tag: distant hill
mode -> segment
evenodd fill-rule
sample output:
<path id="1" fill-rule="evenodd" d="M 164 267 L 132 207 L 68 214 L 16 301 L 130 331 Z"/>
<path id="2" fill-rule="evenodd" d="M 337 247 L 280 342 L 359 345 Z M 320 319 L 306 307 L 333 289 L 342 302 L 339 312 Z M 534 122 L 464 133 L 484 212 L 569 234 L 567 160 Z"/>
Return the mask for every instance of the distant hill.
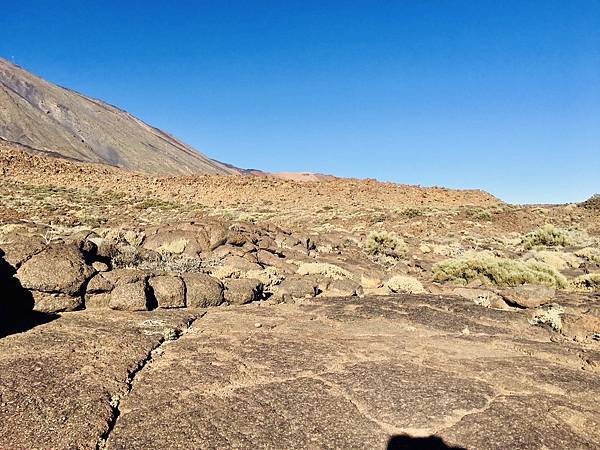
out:
<path id="1" fill-rule="evenodd" d="M 86 162 L 107 164 L 129 170 L 153 174 L 174 175 L 201 174 L 241 174 L 239 169 L 211 159 L 170 135 L 141 121 L 127 112 L 99 100 L 93 99 L 46 81 L 5 60 L 0 58 L 0 138 L 6 141 L 19 144 L 32 153 L 45 154 Z"/>

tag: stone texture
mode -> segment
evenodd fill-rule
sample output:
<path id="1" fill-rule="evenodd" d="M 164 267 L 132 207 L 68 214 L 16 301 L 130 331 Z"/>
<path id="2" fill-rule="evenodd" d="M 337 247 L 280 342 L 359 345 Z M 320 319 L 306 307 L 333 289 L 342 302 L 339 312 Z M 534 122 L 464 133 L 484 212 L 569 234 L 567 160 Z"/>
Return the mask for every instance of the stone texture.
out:
<path id="1" fill-rule="evenodd" d="M 185 328 L 192 316 L 184 310 L 156 311 L 149 313 L 121 313 L 114 311 L 93 310 L 65 314 L 53 318 L 37 319 L 37 326 L 31 321 L 19 332 L 0 339 L 0 449 L 96 449 L 114 414 L 108 403 L 128 393 L 128 377 L 144 365 L 148 354 L 164 340 L 164 336 Z"/>
<path id="2" fill-rule="evenodd" d="M 34 305 L 33 310 L 35 311 L 47 313 L 52 313 L 68 311 L 74 311 L 81 308 L 83 305 L 83 301 L 81 296 L 73 296 L 56 293 L 51 293 L 36 291 L 31 291 L 34 301 Z"/>
<path id="3" fill-rule="evenodd" d="M 514 304 L 524 308 L 535 308 L 544 304 L 551 303 L 555 296 L 555 290 L 551 287 L 540 285 L 524 285 L 511 288 L 503 289 L 500 293 L 504 300 L 510 304 Z"/>
<path id="4" fill-rule="evenodd" d="M 358 295 L 362 295 L 363 291 L 362 286 L 358 283 L 352 280 L 348 279 L 341 279 L 328 281 L 320 288 L 323 292 L 319 295 L 323 297 L 349 297 Z"/>
<path id="5" fill-rule="evenodd" d="M 224 295 L 224 299 L 231 304 L 240 305 L 252 302 L 260 299 L 262 295 L 262 291 L 263 287 L 261 281 L 254 279 L 229 279 L 224 281 L 225 288 Z"/>
<path id="6" fill-rule="evenodd" d="M 148 309 L 148 304 L 147 287 L 145 281 L 136 281 L 136 282 L 121 284 L 117 286 L 112 290 L 109 305 L 111 309 L 125 311 L 143 311 Z"/>
<path id="7" fill-rule="evenodd" d="M 224 300 L 223 292 L 224 290 L 223 284 L 217 279 L 205 274 L 197 273 L 187 273 L 182 275 L 185 284 L 186 292 L 186 303 L 188 307 L 202 308 L 221 305 Z"/>
<path id="8" fill-rule="evenodd" d="M 106 292 L 102 293 L 98 293 L 90 294 L 86 293 L 84 300 L 85 305 L 85 309 L 108 309 L 110 306 L 110 302 L 111 296 L 110 292 Z"/>
<path id="9" fill-rule="evenodd" d="M 160 308 L 180 308 L 186 306 L 185 299 L 185 287 L 184 283 L 180 277 L 172 275 L 162 275 L 149 278 L 149 284 L 153 291 L 154 296 Z"/>
<path id="10" fill-rule="evenodd" d="M 581 369 L 582 361 L 573 349 L 549 340 L 548 330 L 528 325 L 524 315 L 516 312 L 487 309 L 454 297 L 408 296 L 330 299 L 298 305 L 253 305 L 211 310 L 144 372 L 143 377 L 121 404 L 121 414 L 107 442 L 107 449 L 144 448 L 381 448 L 402 442 L 412 449 L 418 444 L 443 444 L 442 448 L 597 448 L 600 441 L 597 425 L 600 378 L 597 372 Z M 462 333 L 467 326 L 473 333 Z"/>
<path id="11" fill-rule="evenodd" d="M 277 301 L 290 302 L 296 299 L 311 298 L 315 297 L 319 293 L 317 280 L 314 277 L 294 275 L 295 276 L 289 276 L 273 289 L 273 298 Z"/>
<path id="12" fill-rule="evenodd" d="M 24 288 L 45 292 L 54 292 L 73 295 L 79 293 L 83 285 L 94 273 L 94 269 L 86 263 L 82 254 L 77 247 L 70 245 L 53 245 L 46 248 L 23 263 L 17 272 L 17 277 Z"/>

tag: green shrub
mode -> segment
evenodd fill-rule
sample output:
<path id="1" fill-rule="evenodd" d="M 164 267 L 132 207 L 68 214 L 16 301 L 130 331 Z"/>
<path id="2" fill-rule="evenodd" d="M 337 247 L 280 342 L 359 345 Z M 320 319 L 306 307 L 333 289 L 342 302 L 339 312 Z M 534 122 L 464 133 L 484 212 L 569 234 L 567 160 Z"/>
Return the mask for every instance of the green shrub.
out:
<path id="1" fill-rule="evenodd" d="M 570 288 L 576 291 L 587 292 L 592 292 L 600 290 L 600 273 L 593 273 L 579 276 L 570 281 Z"/>
<path id="2" fill-rule="evenodd" d="M 395 232 L 381 231 L 372 231 L 367 238 L 364 246 L 367 253 L 374 256 L 378 256 L 389 257 L 397 259 L 405 255 L 408 249 L 406 243 Z"/>
<path id="3" fill-rule="evenodd" d="M 522 243 L 526 249 L 530 249 L 541 246 L 550 247 L 564 247 L 574 244 L 572 235 L 569 231 L 558 228 L 551 224 L 547 224 L 542 227 L 527 234 L 523 238 Z"/>
<path id="4" fill-rule="evenodd" d="M 526 262 L 497 257 L 490 253 L 477 253 L 443 261 L 437 264 L 433 268 L 434 277 L 436 281 L 451 281 L 465 285 L 472 281 L 478 280 L 485 284 L 501 286 L 515 286 L 525 284 L 542 284 L 564 289 L 567 285 L 566 278 L 553 268 L 543 263 L 531 260 Z"/>

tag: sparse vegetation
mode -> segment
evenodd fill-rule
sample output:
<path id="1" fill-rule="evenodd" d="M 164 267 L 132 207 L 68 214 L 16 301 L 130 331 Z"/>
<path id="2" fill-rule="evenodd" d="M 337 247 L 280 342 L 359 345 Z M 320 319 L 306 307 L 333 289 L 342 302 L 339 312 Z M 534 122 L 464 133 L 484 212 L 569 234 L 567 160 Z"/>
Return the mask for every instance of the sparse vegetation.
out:
<path id="1" fill-rule="evenodd" d="M 600 249 L 592 247 L 587 247 L 582 249 L 575 251 L 575 255 L 593 263 L 600 264 Z"/>
<path id="2" fill-rule="evenodd" d="M 500 286 L 515 286 L 523 284 L 542 284 L 564 289 L 567 285 L 566 278 L 553 268 L 543 263 L 531 260 L 526 262 L 497 257 L 489 252 L 483 252 L 463 256 L 458 258 L 446 260 L 437 264 L 433 267 L 434 276 L 436 281 L 449 281 L 465 285 L 473 281 L 478 280 L 485 284 Z"/>
<path id="3" fill-rule="evenodd" d="M 403 257 L 409 249 L 403 239 L 393 232 L 385 231 L 372 231 L 367 237 L 364 247 L 367 253 L 373 256 L 390 257 L 396 259 Z"/>
<path id="4" fill-rule="evenodd" d="M 352 278 L 351 274 L 346 270 L 336 265 L 328 263 L 303 263 L 298 267 L 297 273 L 301 275 L 320 275 L 325 276 L 329 278 L 336 279 Z"/>
<path id="5" fill-rule="evenodd" d="M 569 231 L 558 228 L 551 224 L 546 224 L 546 225 L 525 235 L 522 242 L 525 249 L 531 249 L 537 247 L 564 247 L 575 244 L 571 233 Z"/>
<path id="6" fill-rule="evenodd" d="M 585 201 L 579 205 L 587 209 L 600 210 L 600 194 L 596 194 L 591 197 Z"/>
<path id="7" fill-rule="evenodd" d="M 572 290 L 583 292 L 592 292 L 600 290 L 600 273 L 593 273 L 579 276 L 570 281 L 570 286 Z"/>
<path id="8" fill-rule="evenodd" d="M 414 277 L 402 275 L 396 275 L 391 278 L 387 281 L 386 285 L 392 292 L 397 293 L 407 293 L 416 294 L 425 293 L 426 291 L 420 281 Z"/>

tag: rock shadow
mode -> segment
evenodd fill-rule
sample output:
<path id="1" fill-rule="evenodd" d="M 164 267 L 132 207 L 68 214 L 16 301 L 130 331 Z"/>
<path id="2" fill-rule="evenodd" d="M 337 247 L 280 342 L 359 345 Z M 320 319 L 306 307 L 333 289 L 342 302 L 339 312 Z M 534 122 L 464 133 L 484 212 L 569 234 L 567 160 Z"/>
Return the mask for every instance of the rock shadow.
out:
<path id="1" fill-rule="evenodd" d="M 441 450 L 445 449 L 456 450 L 467 450 L 462 447 L 450 446 L 444 442 L 442 438 L 433 435 L 425 437 L 413 437 L 407 434 L 406 434 L 392 436 L 389 440 L 387 446 L 387 450 Z"/>
<path id="2" fill-rule="evenodd" d="M 4 259 L 4 253 L 0 249 L 0 338 L 13 334 L 26 331 L 38 325 L 49 322 L 59 317 L 54 314 L 49 314 L 33 311 L 34 301 L 32 294 L 26 289 L 22 287 L 18 279 L 15 277 L 16 269 Z"/>

